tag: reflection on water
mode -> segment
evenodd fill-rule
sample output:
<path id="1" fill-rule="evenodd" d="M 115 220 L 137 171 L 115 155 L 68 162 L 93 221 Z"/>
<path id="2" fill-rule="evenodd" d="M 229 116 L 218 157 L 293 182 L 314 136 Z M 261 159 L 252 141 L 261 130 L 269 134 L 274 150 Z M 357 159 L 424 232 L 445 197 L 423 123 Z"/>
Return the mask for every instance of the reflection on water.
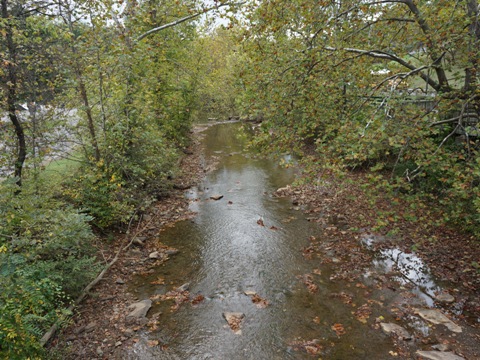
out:
<path id="1" fill-rule="evenodd" d="M 267 160 L 257 158 L 244 150 L 246 134 L 242 133 L 240 124 L 223 124 L 212 127 L 205 132 L 206 156 L 218 156 L 220 161 L 217 170 L 211 173 L 200 187 L 187 194 L 191 199 L 199 199 L 192 207 L 199 214 L 192 220 L 181 222 L 161 233 L 161 241 L 180 250 L 177 256 L 162 266 L 149 278 L 138 278 L 130 285 L 141 300 L 189 282 L 191 294 L 202 294 L 207 299 L 198 305 L 185 304 L 175 313 L 170 312 L 170 304 L 163 302 L 154 306 L 150 313 L 162 312 L 159 331 L 144 335 L 129 355 L 129 359 L 311 359 L 311 355 L 293 351 L 289 345 L 295 341 L 318 339 L 327 359 L 380 359 L 389 357 L 390 339 L 356 320 L 352 313 L 352 308 L 332 298 L 331 294 L 342 291 L 344 285 L 331 282 L 328 275 L 335 271 L 334 265 L 313 264 L 302 257 L 301 249 L 306 246 L 311 235 L 320 237 L 314 224 L 307 221 L 300 212 L 293 209 L 288 199 L 278 199 L 269 195 L 276 189 L 292 182 L 296 176 L 293 170 L 282 168 Z M 222 312 L 239 312 L 245 314 L 241 335 L 235 335 L 226 324 Z M 319 267 L 326 275 L 312 275 L 319 288 L 317 293 L 311 295 L 297 277 L 311 271 L 313 267 Z M 265 309 L 257 308 L 244 291 L 254 291 L 271 304 Z M 173 283 L 166 285 L 151 285 L 150 281 L 162 276 Z M 345 327 L 346 334 L 338 337 L 331 326 L 339 323 Z M 150 347 L 144 344 L 150 339 L 159 341 L 161 346 Z M 224 195 L 222 199 L 215 201 L 209 198 L 216 194 Z M 263 219 L 264 227 L 257 223 L 258 219 Z"/>
<path id="2" fill-rule="evenodd" d="M 400 274 L 394 278 L 398 283 L 405 285 L 409 285 L 413 286 L 412 292 L 420 298 L 424 300 L 428 306 L 434 306 L 433 300 L 436 294 L 441 292 L 441 288 L 434 281 L 426 264 L 414 253 L 406 253 L 396 248 L 380 250 L 373 262 L 375 269 L 380 273 L 388 273 L 395 272 Z M 371 249 L 376 241 L 382 241 L 372 236 L 367 236 L 362 239 L 362 242 L 366 247 Z"/>

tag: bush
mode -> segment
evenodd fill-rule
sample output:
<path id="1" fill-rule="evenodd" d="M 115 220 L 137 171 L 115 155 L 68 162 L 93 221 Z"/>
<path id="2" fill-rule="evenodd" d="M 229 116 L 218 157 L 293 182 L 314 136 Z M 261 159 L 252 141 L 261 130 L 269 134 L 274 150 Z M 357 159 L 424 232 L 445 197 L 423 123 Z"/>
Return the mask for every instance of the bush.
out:
<path id="1" fill-rule="evenodd" d="M 55 321 L 65 319 L 65 309 L 69 304 L 71 299 L 77 296 L 98 270 L 91 245 L 93 234 L 88 223 L 90 218 L 72 208 L 50 198 L 47 194 L 41 195 L 26 188 L 19 194 L 15 194 L 16 189 L 12 184 L 4 183 L 0 185 L 0 286 L 2 290 L 0 294 L 0 358 L 19 359 L 40 357 L 43 351 L 37 341 Z"/>

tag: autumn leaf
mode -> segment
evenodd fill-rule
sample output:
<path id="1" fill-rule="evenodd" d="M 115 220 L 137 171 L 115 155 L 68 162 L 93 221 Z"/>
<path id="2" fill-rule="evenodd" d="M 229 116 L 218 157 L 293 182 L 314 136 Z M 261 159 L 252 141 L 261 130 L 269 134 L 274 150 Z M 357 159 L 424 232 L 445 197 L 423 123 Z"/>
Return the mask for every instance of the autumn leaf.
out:
<path id="1" fill-rule="evenodd" d="M 194 305 L 196 305 L 203 301 L 206 298 L 201 294 L 196 295 L 191 301 L 191 304 Z"/>
<path id="2" fill-rule="evenodd" d="M 338 323 L 334 324 L 331 328 L 334 332 L 335 330 L 336 335 L 339 336 L 344 335 L 346 332 L 342 324 Z"/>
<path id="3" fill-rule="evenodd" d="M 260 219 L 257 220 L 257 224 L 261 226 L 265 226 L 263 221 L 264 220 L 260 218 Z"/>
<path id="4" fill-rule="evenodd" d="M 149 340 L 147 343 L 147 344 L 149 347 L 153 347 L 158 346 L 159 342 L 158 340 Z"/>
<path id="5" fill-rule="evenodd" d="M 165 283 L 165 279 L 161 277 L 158 277 L 157 279 L 151 282 L 150 283 L 150 284 L 157 285 L 164 285 Z"/>

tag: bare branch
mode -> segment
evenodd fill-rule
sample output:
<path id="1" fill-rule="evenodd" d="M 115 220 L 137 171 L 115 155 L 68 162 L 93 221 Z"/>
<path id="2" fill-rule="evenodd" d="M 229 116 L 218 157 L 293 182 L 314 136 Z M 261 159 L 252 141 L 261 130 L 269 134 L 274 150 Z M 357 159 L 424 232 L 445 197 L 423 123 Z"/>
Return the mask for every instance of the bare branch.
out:
<path id="1" fill-rule="evenodd" d="M 199 12 L 185 17 L 172 22 L 152 29 L 146 32 L 139 36 L 136 40 L 137 42 L 148 36 L 152 34 L 171 27 L 178 25 L 182 23 L 200 16 L 214 10 L 227 6 L 240 6 L 246 3 L 245 1 L 238 3 L 226 3 L 218 5 L 213 6 L 205 9 Z"/>

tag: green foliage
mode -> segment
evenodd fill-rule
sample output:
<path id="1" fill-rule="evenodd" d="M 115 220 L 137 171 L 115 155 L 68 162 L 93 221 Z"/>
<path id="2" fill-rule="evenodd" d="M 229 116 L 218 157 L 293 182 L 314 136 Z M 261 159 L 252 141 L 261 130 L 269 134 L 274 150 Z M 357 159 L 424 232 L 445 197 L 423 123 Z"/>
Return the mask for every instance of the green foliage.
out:
<path id="1" fill-rule="evenodd" d="M 50 193 L 43 188 L 44 195 L 40 195 L 26 185 L 21 194 L 15 194 L 16 187 L 4 181 L 0 186 L 0 286 L 2 290 L 0 297 L 0 357 L 16 359 L 33 358 L 43 353 L 37 341 L 53 323 L 64 318 L 63 308 L 67 307 L 71 298 L 78 296 L 80 292 L 91 279 L 98 269 L 91 244 L 93 235 L 88 224 L 90 218 L 50 198 Z"/>
<path id="2" fill-rule="evenodd" d="M 308 173 L 315 177 L 321 169 L 367 169 L 373 172 L 372 186 L 388 192 L 422 198 L 443 209 L 445 219 L 479 235 L 480 215 L 478 157 L 479 92 L 477 79 L 480 38 L 475 30 L 478 26 L 478 5 L 476 1 L 460 6 L 445 1 L 429 4 L 411 2 L 365 3 L 356 1 L 320 2 L 305 0 L 288 2 L 275 0 L 261 3 L 248 14 L 249 26 L 245 27 L 242 42 L 246 55 L 242 76 L 246 89 L 243 100 L 244 111 L 263 120 L 255 144 L 263 150 L 277 155 L 287 152 L 302 156 Z"/>

